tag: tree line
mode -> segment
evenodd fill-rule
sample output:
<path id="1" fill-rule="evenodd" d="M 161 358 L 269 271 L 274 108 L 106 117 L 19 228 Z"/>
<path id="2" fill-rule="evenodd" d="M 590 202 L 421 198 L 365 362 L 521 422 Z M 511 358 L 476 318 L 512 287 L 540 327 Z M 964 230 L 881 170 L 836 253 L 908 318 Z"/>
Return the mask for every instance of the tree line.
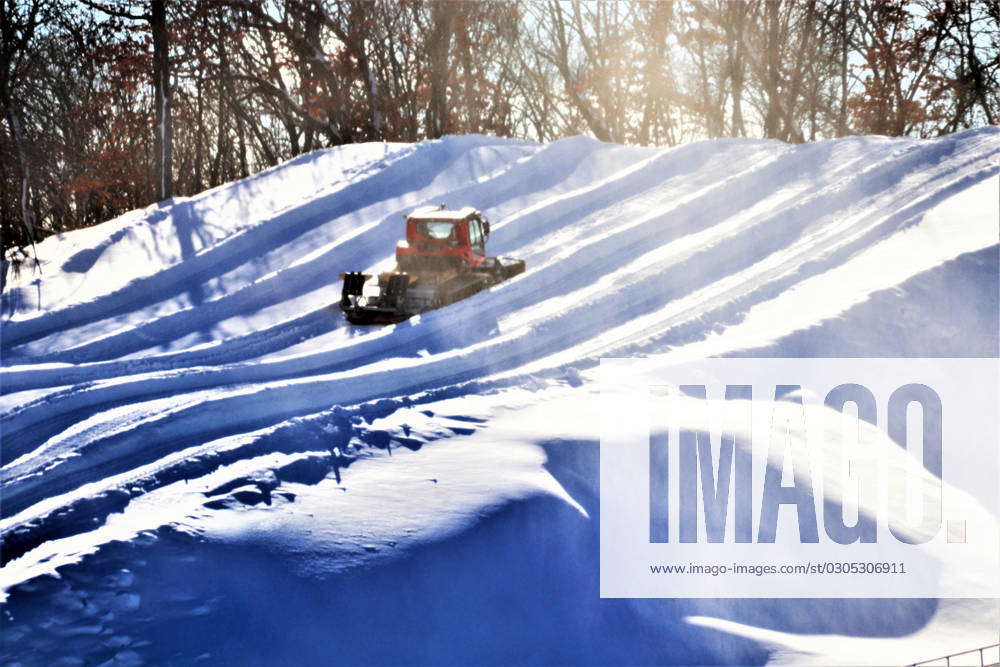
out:
<path id="1" fill-rule="evenodd" d="M 188 195 L 255 172 L 305 152 L 357 141 L 420 141 L 448 134 L 481 133 L 546 141 L 581 133 L 624 144 L 669 146 L 709 137 L 764 137 L 795 143 L 858 134 L 933 136 L 997 122 L 1000 115 L 1000 0 L 690 0 L 629 2 L 604 0 L 0 0 L 0 207 L 3 254 L 16 265 L 43 236 L 98 223 L 126 211 L 178 195 Z"/>

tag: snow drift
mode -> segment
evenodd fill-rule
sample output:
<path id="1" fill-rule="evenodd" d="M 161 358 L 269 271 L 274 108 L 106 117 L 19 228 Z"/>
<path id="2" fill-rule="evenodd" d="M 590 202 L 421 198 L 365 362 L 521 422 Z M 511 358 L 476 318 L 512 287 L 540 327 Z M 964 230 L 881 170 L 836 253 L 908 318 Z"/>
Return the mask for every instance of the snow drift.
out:
<path id="1" fill-rule="evenodd" d="M 597 594 L 596 426 L 586 416 L 599 358 L 660 353 L 684 360 L 712 356 L 997 356 L 1000 129 L 986 128 L 928 141 L 866 137 L 791 146 L 772 141 L 720 140 L 666 149 L 628 148 L 577 137 L 542 145 L 479 136 L 453 137 L 417 144 L 363 144 L 317 152 L 191 198 L 178 198 L 40 243 L 41 272 L 10 276 L 2 299 L 2 558 L 5 589 L 3 659 L 50 665 L 57 659 L 271 664 L 283 661 L 522 663 L 763 662 L 792 651 L 861 662 L 888 645 L 894 663 L 933 657 L 943 635 L 960 651 L 979 641 L 997 611 L 996 602 L 892 601 L 601 601 Z M 528 272 L 458 304 L 385 328 L 350 327 L 336 309 L 340 271 L 387 266 L 407 212 L 425 203 L 477 206 L 494 222 L 489 251 L 526 258 Z M 865 638 L 857 651 L 808 637 L 829 634 Z"/>

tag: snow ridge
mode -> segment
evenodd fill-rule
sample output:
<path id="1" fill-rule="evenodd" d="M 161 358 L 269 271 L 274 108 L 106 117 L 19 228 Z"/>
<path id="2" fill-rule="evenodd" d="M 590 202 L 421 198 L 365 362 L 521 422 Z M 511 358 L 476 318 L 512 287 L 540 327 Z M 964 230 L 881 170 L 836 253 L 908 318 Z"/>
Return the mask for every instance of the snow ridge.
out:
<path id="1" fill-rule="evenodd" d="M 316 484 L 361 459 L 481 430 L 494 414 L 441 416 L 428 406 L 582 383 L 601 357 L 661 353 L 687 358 L 718 355 L 956 354 L 954 328 L 942 321 L 917 329 L 912 323 L 946 303 L 954 315 L 978 324 L 964 339 L 968 356 L 996 356 L 997 289 L 982 277 L 997 276 L 1000 128 L 982 128 L 928 141 L 866 137 L 791 146 L 772 141 L 720 140 L 663 149 L 622 147 L 579 137 L 541 145 L 482 136 L 452 137 L 415 144 L 365 144 L 309 154 L 243 181 L 135 211 L 97 227 L 53 237 L 38 245 L 44 271 L 12 278 L 2 298 L 1 526 L 5 589 L 74 562 L 113 540 L 179 523 L 151 515 L 123 534 L 108 529 L 112 517 L 153 497 L 177 498 L 177 484 L 206 488 L 190 512 L 225 512 L 241 506 L 295 502 L 288 484 Z M 385 328 L 350 327 L 336 310 L 342 271 L 386 267 L 402 230 L 401 216 L 419 205 L 442 203 L 480 208 L 493 221 L 490 251 L 525 258 L 527 273 L 458 304 Z M 952 299 L 947 292 L 957 283 L 969 291 Z M 887 310 L 912 319 L 893 323 Z"/>

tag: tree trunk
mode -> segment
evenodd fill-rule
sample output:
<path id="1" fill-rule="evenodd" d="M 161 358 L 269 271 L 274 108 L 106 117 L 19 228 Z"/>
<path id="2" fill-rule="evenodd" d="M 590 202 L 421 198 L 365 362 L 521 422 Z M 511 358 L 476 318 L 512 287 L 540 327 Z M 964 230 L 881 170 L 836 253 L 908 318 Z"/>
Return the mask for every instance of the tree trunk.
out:
<path id="1" fill-rule="evenodd" d="M 848 50 L 847 7 L 848 0 L 841 0 L 840 5 L 839 27 L 840 37 L 840 62 L 839 66 L 840 84 L 840 94 L 841 102 L 837 122 L 836 137 L 844 137 L 847 131 L 848 85 Z"/>
<path id="2" fill-rule="evenodd" d="M 455 15 L 455 2 L 440 2 L 432 4 L 432 31 L 429 44 L 430 98 L 427 113 L 427 124 L 426 131 L 429 138 L 438 138 L 446 134 L 449 128 L 447 123 L 448 115 L 447 91 L 449 76 L 449 55 Z"/>
<path id="3" fill-rule="evenodd" d="M 11 100 L 7 99 L 4 104 L 7 108 L 7 117 L 18 154 L 19 162 L 21 168 L 20 205 L 21 220 L 29 242 L 34 245 L 36 235 L 33 222 L 31 199 L 31 182 L 29 165 L 24 146 L 25 142 L 19 118 Z"/>
<path id="4" fill-rule="evenodd" d="M 200 77 L 196 83 L 196 118 L 197 126 L 196 130 L 197 144 L 195 152 L 194 173 L 194 183 L 191 192 L 201 192 L 204 188 L 202 178 L 206 138 L 204 124 L 204 82 Z"/>
<path id="5" fill-rule="evenodd" d="M 780 93 L 779 89 L 781 82 L 779 55 L 779 6 L 780 0 L 766 0 L 767 39 L 766 53 L 767 61 L 767 80 L 766 84 L 767 100 L 767 106 L 765 120 L 765 135 L 769 138 L 783 139 L 780 132 L 781 127 Z"/>
<path id="6" fill-rule="evenodd" d="M 742 137 L 746 135 L 742 104 L 745 81 L 745 66 L 743 54 L 745 35 L 745 25 L 748 8 L 743 2 L 733 2 L 726 6 L 728 16 L 726 16 L 728 37 L 729 61 L 732 95 L 732 135 Z"/>
<path id="7" fill-rule="evenodd" d="M 155 99 L 155 137 L 154 150 L 157 196 L 161 200 L 173 197 L 172 165 L 171 95 L 167 30 L 165 0 L 152 0 L 150 20 L 152 34 Z"/>
<path id="8" fill-rule="evenodd" d="M 15 101 L 11 93 L 11 76 L 15 52 L 26 47 L 34 33 L 38 8 L 38 4 L 32 4 L 29 10 L 29 18 L 21 27 L 23 31 L 18 39 L 14 21 L 16 17 L 9 12 L 10 8 L 4 3 L 0 8 L 0 35 L 3 39 L 0 49 L 0 111 L 7 122 L 13 143 L 17 152 L 20 171 L 20 182 L 17 197 L 23 232 L 15 235 L 19 239 L 12 243 L 9 238 L 5 238 L 0 246 L 0 259 L 4 258 L 3 251 L 10 247 L 26 245 L 25 241 L 33 246 L 37 237 L 33 212 L 31 171 L 26 146 L 27 141 Z M 4 237 L 14 232 L 13 220 L 4 219 L 0 227 Z M 6 271 L 0 269 L 0 275 L 5 279 Z"/>

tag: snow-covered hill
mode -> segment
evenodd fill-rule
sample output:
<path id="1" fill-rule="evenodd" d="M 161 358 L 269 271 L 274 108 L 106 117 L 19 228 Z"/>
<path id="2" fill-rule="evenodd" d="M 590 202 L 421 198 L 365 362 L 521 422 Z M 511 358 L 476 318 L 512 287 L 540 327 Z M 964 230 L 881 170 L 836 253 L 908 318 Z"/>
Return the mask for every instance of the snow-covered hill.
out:
<path id="1" fill-rule="evenodd" d="M 930 141 L 868 137 L 791 146 L 771 141 L 719 140 L 666 149 L 626 148 L 577 137 L 542 145 L 472 135 L 416 144 L 363 144 L 311 153 L 249 179 L 130 213 L 96 227 L 46 239 L 38 248 L 42 271 L 10 278 L 2 302 L 2 574 L 5 591 L 2 658 L 29 664 L 54 664 L 53 660 L 248 664 L 354 662 L 537 663 L 762 662 L 788 651 L 863 663 L 878 649 L 902 663 L 970 647 L 988 632 L 997 602 L 801 600 L 783 601 L 599 600 L 597 592 L 597 430 L 590 406 L 599 358 L 657 353 L 680 359 L 725 356 L 997 356 L 1000 194 L 1000 129 L 984 128 Z M 382 329 L 349 326 L 332 306 L 339 298 L 339 272 L 390 265 L 405 213 L 427 203 L 477 206 L 493 221 L 490 251 L 525 258 L 527 273 L 453 306 Z"/>

